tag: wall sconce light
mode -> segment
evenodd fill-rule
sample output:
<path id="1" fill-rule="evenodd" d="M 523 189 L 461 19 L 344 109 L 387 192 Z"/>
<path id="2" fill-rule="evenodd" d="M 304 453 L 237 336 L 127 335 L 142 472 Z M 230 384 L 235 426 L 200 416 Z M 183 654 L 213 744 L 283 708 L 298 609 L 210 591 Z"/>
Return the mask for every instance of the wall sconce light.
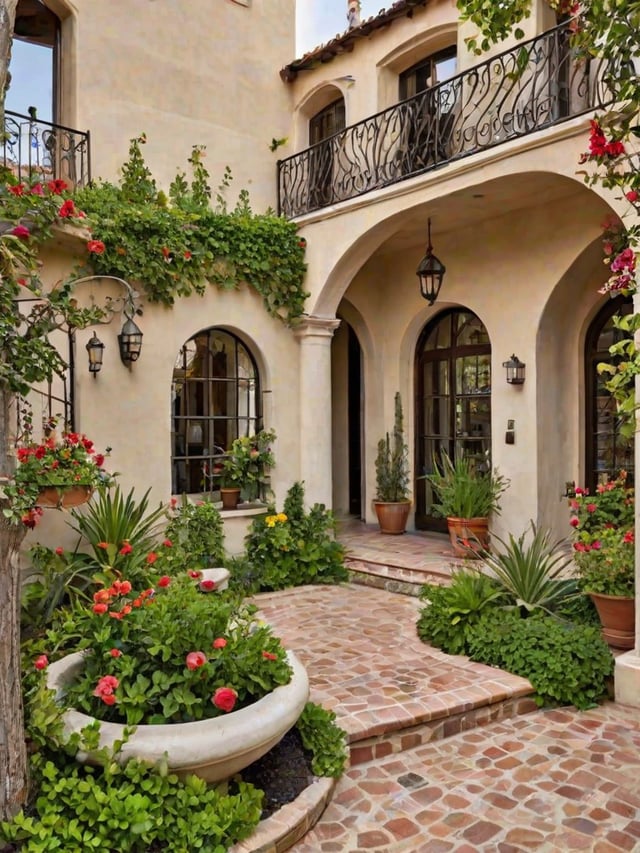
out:
<path id="1" fill-rule="evenodd" d="M 433 254 L 431 242 L 431 220 L 429 217 L 428 222 L 428 244 L 425 257 L 421 261 L 416 271 L 419 280 L 421 293 L 422 297 L 428 301 L 429 305 L 433 305 L 437 299 L 442 283 L 446 269 L 439 259 Z"/>
<path id="2" fill-rule="evenodd" d="M 120 356 L 123 363 L 129 367 L 134 362 L 138 360 L 141 351 L 143 334 L 131 317 L 125 314 L 126 320 L 118 337 Z"/>
<path id="3" fill-rule="evenodd" d="M 503 367 L 506 368 L 506 379 L 508 384 L 521 385 L 525 383 L 525 371 L 526 365 L 520 361 L 516 355 L 512 354 L 511 358 L 507 361 L 503 362 Z"/>
<path id="4" fill-rule="evenodd" d="M 89 371 L 96 379 L 97 373 L 101 370 L 103 362 L 103 352 L 106 346 L 99 339 L 94 331 L 93 335 L 86 345 L 89 361 Z"/>

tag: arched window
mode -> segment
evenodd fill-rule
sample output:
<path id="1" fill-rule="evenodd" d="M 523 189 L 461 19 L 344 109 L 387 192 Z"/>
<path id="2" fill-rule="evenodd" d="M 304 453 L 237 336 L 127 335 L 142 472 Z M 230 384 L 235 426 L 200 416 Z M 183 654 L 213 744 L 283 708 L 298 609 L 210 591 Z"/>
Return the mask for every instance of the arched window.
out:
<path id="1" fill-rule="evenodd" d="M 489 456 L 491 445 L 491 347 L 486 329 L 476 315 L 465 309 L 451 309 L 440 314 L 426 326 L 419 341 L 416 354 L 416 475 L 434 471 L 434 462 L 444 450 L 452 459 L 464 456 L 475 458 L 481 468 L 490 466 Z M 416 509 L 416 527 L 424 529 L 446 529 L 446 521 L 434 518 L 431 508 L 434 498 L 431 487 L 425 479 L 417 479 L 415 485 Z"/>
<path id="2" fill-rule="evenodd" d="M 629 314 L 632 310 L 632 300 L 618 297 L 607 302 L 593 320 L 587 334 L 585 344 L 586 459 L 585 474 L 585 484 L 591 490 L 595 489 L 597 483 L 615 477 L 622 468 L 629 473 L 629 482 L 634 483 L 634 438 L 625 438 L 620 435 L 620 423 L 616 413 L 616 403 L 605 386 L 607 375 L 599 375 L 597 364 L 614 361 L 608 350 L 610 346 L 626 335 L 614 327 L 614 314 Z"/>
<path id="3" fill-rule="evenodd" d="M 57 84 L 59 55 L 60 21 L 42 0 L 19 0 L 16 11 L 11 61 L 9 69 L 11 74 L 11 84 L 7 92 L 5 108 L 23 115 L 30 111 L 32 116 L 47 122 L 57 121 Z"/>
<path id="4" fill-rule="evenodd" d="M 198 333 L 183 345 L 175 363 L 172 387 L 172 490 L 173 494 L 208 492 L 219 487 L 222 461 L 235 438 L 255 434 L 261 427 L 260 395 L 259 378 L 256 363 L 248 348 L 231 332 L 213 328 Z"/>
<path id="5" fill-rule="evenodd" d="M 334 135 L 345 129 L 345 103 L 343 98 L 339 97 L 314 115 L 309 121 L 309 144 L 313 147 L 310 153 L 310 210 L 327 205 L 340 198 L 335 192 L 334 183 L 334 162 L 339 150 L 339 141 Z"/>

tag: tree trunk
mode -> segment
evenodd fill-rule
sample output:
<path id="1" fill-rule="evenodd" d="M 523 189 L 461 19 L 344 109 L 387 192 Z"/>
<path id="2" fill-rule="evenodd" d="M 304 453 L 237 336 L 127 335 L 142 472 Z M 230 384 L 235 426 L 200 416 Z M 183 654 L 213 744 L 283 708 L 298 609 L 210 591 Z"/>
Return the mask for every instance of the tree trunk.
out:
<path id="1" fill-rule="evenodd" d="M 16 813 L 25 801 L 27 793 L 27 765 L 21 685 L 20 658 L 20 575 L 17 552 L 26 532 L 25 526 L 9 523 L 1 513 L 5 501 L 0 500 L 0 819 L 6 819 Z M 0 473 L 9 474 L 13 469 L 14 460 L 9 454 L 10 439 L 9 435 L 11 394 L 6 387 L 0 386 Z"/>
<path id="2" fill-rule="evenodd" d="M 18 0 L 0 0 L 0 118 L 4 119 L 4 106 L 5 94 L 8 82 L 8 68 L 10 60 L 16 8 Z"/>

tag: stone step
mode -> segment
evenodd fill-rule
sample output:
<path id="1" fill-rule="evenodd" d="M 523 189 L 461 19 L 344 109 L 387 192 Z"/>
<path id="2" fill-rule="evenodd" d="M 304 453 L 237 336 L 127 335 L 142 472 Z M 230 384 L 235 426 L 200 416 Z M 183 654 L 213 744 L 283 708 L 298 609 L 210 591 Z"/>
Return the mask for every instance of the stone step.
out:
<path id="1" fill-rule="evenodd" d="M 423 585 L 427 583 L 440 584 L 444 585 L 450 583 L 450 571 L 422 568 L 413 568 L 354 557 L 347 557 L 344 562 L 348 570 L 350 582 L 361 585 L 382 589 L 391 592 L 419 597 Z"/>

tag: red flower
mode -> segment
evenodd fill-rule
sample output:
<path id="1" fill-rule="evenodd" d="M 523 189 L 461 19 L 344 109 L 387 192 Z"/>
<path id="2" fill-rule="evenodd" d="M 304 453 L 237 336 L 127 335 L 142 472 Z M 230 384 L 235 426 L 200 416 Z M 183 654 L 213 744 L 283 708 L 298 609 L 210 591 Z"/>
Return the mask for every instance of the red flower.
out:
<path id="1" fill-rule="evenodd" d="M 269 652 L 263 649 L 262 653 L 262 657 L 268 660 L 272 661 L 277 660 L 277 655 Z"/>
<path id="2" fill-rule="evenodd" d="M 634 543 L 634 531 L 630 530 L 624 534 L 623 541 L 626 544 L 630 544 Z"/>
<path id="3" fill-rule="evenodd" d="M 97 603 L 92 606 L 92 611 L 97 614 L 104 614 L 108 609 L 107 603 Z"/>
<path id="4" fill-rule="evenodd" d="M 62 556 L 64 553 L 64 549 L 61 547 L 57 547 L 55 550 L 55 552 L 58 556 Z"/>
<path id="5" fill-rule="evenodd" d="M 171 578 L 169 576 L 165 575 L 158 580 L 158 586 L 164 588 L 168 587 L 169 586 L 171 582 Z"/>
<path id="6" fill-rule="evenodd" d="M 8 187 L 8 191 L 12 194 L 18 196 L 22 196 L 24 193 L 25 186 L 22 182 L 21 184 L 13 185 Z"/>
<path id="7" fill-rule="evenodd" d="M 67 199 L 61 206 L 58 211 L 58 216 L 61 218 L 68 218 L 76 216 L 76 210 L 75 205 L 72 199 Z"/>
<path id="8" fill-rule="evenodd" d="M 597 509 L 597 505 L 592 503 L 590 503 L 586 505 L 586 510 L 590 513 L 594 513 Z"/>
<path id="9" fill-rule="evenodd" d="M 100 255 L 104 253 L 105 249 L 105 245 L 104 242 L 97 240 L 91 240 L 87 242 L 87 248 L 88 252 Z"/>
<path id="10" fill-rule="evenodd" d="M 59 195 L 63 192 L 68 188 L 68 184 L 64 180 L 60 179 L 56 179 L 47 183 L 47 188 L 52 194 Z"/>
<path id="11" fill-rule="evenodd" d="M 23 225 L 16 225 L 9 233 L 17 238 L 27 240 L 30 236 L 30 229 Z"/>
<path id="12" fill-rule="evenodd" d="M 591 549 L 596 550 L 600 550 L 602 546 L 600 540 L 596 540 L 591 543 Z"/>
<path id="13" fill-rule="evenodd" d="M 42 654 L 35 659 L 34 663 L 34 667 L 38 670 L 43 670 L 47 667 L 49 662 L 47 656 Z"/>
<path id="14" fill-rule="evenodd" d="M 207 660 L 206 656 L 202 651 L 197 651 L 188 653 L 186 657 L 186 665 L 188 669 L 193 671 L 206 664 Z"/>
<path id="15" fill-rule="evenodd" d="M 146 560 L 147 564 L 152 565 L 157 560 L 158 556 L 156 552 L 151 552 L 147 555 Z"/>
<path id="16" fill-rule="evenodd" d="M 127 594 L 131 592 L 132 586 L 128 580 L 125 580 L 119 583 L 119 590 L 120 594 Z"/>
<path id="17" fill-rule="evenodd" d="M 112 648 L 109 653 L 112 658 L 118 658 L 122 656 L 122 652 L 118 649 L 116 648 Z"/>
<path id="18" fill-rule="evenodd" d="M 632 202 L 632 203 L 637 201 L 639 197 L 638 191 L 634 190 L 630 190 L 625 194 L 628 201 Z"/>
<path id="19" fill-rule="evenodd" d="M 201 572 L 196 570 L 189 570 L 188 574 L 191 578 L 196 579 L 201 577 Z"/>
<path id="20" fill-rule="evenodd" d="M 208 579 L 200 581 L 199 587 L 202 592 L 210 592 L 216 589 L 216 585 L 215 581 Z"/>
<path id="21" fill-rule="evenodd" d="M 579 520 L 578 518 L 574 516 L 569 520 L 570 525 L 576 528 L 579 526 Z"/>
<path id="22" fill-rule="evenodd" d="M 170 250 L 166 247 L 162 247 L 162 252 L 163 258 L 166 263 L 170 263 L 172 259 L 172 254 Z"/>
<path id="23" fill-rule="evenodd" d="M 221 687 L 216 690 L 211 699 L 212 703 L 219 709 L 225 712 L 229 712 L 233 710 L 237 699 L 237 695 L 236 691 L 228 687 Z"/>
<path id="24" fill-rule="evenodd" d="M 113 705 L 117 701 L 113 691 L 120 685 L 118 679 L 113 676 L 104 676 L 99 679 L 93 695 L 101 699 L 106 705 Z"/>
<path id="25" fill-rule="evenodd" d="M 165 547 L 172 547 L 172 541 L 169 539 L 165 539 L 162 544 Z"/>
<path id="26" fill-rule="evenodd" d="M 125 542 L 120 549 L 119 552 L 120 555 L 125 556 L 131 553 L 133 549 L 129 542 Z"/>
<path id="27" fill-rule="evenodd" d="M 185 260 L 191 260 L 192 256 L 192 254 L 189 250 L 185 251 L 183 256 Z"/>
<path id="28" fill-rule="evenodd" d="M 227 640 L 224 638 L 221 637 L 217 638 L 213 641 L 212 646 L 215 649 L 219 649 L 224 648 L 227 644 Z"/>
<path id="29" fill-rule="evenodd" d="M 95 454 L 94 459 L 96 465 L 100 468 L 104 463 L 105 458 L 103 454 Z"/>
<path id="30" fill-rule="evenodd" d="M 104 542 L 101 542 L 97 543 L 97 547 L 104 550 L 108 549 L 109 545 L 109 543 L 102 541 Z"/>
<path id="31" fill-rule="evenodd" d="M 110 601 L 111 596 L 108 590 L 102 589 L 93 594 L 93 601 L 96 603 L 106 603 Z"/>

